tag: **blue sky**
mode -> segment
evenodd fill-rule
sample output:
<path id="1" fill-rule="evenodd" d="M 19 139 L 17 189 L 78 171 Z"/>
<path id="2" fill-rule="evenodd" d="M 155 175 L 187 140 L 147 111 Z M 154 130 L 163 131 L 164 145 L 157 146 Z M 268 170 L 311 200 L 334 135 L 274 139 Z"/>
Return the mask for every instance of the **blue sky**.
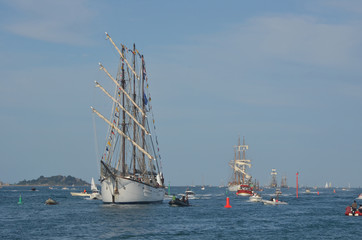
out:
<path id="1" fill-rule="evenodd" d="M 335 186 L 362 186 L 360 167 L 362 151 L 362 2 L 349 0 L 337 1 L 201 1 L 6 1 L 0 0 L 0 154 L 0 180 L 12 183 L 41 176 L 72 175 L 87 180 L 99 177 L 99 167 L 95 152 L 95 137 L 90 106 L 101 108 L 110 103 L 94 87 L 94 80 L 111 85 L 98 69 L 98 62 L 102 62 L 112 74 L 116 74 L 118 57 L 112 46 L 105 39 L 104 32 L 108 32 L 115 41 L 130 46 L 134 43 L 145 56 L 166 182 L 172 185 L 210 184 L 215 185 L 226 184 L 231 174 L 228 163 L 233 157 L 233 148 L 239 136 L 245 136 L 249 148 L 247 155 L 253 165 L 250 173 L 263 184 L 269 183 L 271 168 L 277 168 L 279 183 L 282 175 L 287 176 L 289 185 L 295 185 L 295 172 L 299 172 L 300 183 L 306 186 L 323 186 L 327 180 Z M 96 120 L 99 151 L 104 147 L 105 127 L 102 121 Z"/>

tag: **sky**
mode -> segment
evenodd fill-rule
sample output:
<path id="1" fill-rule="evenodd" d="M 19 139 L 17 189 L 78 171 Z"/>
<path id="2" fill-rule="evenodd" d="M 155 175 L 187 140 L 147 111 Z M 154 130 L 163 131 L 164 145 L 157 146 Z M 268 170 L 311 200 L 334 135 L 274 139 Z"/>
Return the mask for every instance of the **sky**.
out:
<path id="1" fill-rule="evenodd" d="M 135 43 L 138 50 L 145 56 L 165 180 L 172 185 L 226 185 L 232 175 L 228 162 L 234 158 L 234 148 L 239 138 L 244 136 L 249 147 L 246 156 L 253 162 L 249 173 L 263 185 L 269 184 L 271 169 L 276 168 L 278 184 L 285 175 L 290 186 L 295 186 L 295 174 L 299 171 L 299 184 L 306 186 L 323 186 L 327 181 L 336 187 L 347 186 L 358 187 L 362 185 L 361 165 L 362 155 L 362 2 L 357 0 L 325 0 L 225 1 L 203 0 L 168 1 L 164 0 L 146 1 L 94 1 L 0 0 L 0 181 L 11 183 L 38 178 L 40 176 L 71 175 L 88 181 L 99 178 L 99 159 L 95 154 L 104 147 L 106 128 L 101 120 L 94 120 L 90 106 L 101 107 L 108 103 L 94 86 L 94 80 L 111 85 L 99 69 L 98 62 L 102 62 L 113 76 L 117 71 L 119 58 L 115 50 L 105 38 L 104 32 L 108 32 L 114 41 L 129 46 Z"/>

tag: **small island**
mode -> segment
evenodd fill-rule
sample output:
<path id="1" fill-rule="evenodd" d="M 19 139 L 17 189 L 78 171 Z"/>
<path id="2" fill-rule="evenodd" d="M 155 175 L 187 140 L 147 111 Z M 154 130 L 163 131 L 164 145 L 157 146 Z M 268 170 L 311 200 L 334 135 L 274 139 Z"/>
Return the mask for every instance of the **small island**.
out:
<path id="1" fill-rule="evenodd" d="M 89 186 L 90 184 L 82 179 L 76 178 L 72 176 L 66 176 L 56 175 L 58 176 L 47 177 L 41 176 L 37 179 L 29 180 L 25 180 L 21 181 L 13 185 L 20 186 Z"/>

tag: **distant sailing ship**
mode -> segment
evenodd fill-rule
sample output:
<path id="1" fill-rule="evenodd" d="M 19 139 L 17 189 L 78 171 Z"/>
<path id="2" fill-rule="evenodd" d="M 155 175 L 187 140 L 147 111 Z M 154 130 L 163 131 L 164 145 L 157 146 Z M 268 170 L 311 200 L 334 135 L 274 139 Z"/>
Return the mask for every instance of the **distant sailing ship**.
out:
<path id="1" fill-rule="evenodd" d="M 240 193 L 239 195 L 243 195 L 245 192 L 245 195 L 251 195 L 251 191 L 250 187 L 251 179 L 252 178 L 246 171 L 246 167 L 252 168 L 251 167 L 251 161 L 246 159 L 245 158 L 247 148 L 248 150 L 248 145 L 245 145 L 245 137 L 243 137 L 243 145 L 240 144 L 240 138 L 239 136 L 238 145 L 233 148 L 235 148 L 234 153 L 234 160 L 230 161 L 229 164 L 233 171 L 233 178 L 231 182 L 229 182 L 228 187 L 229 191 L 236 191 Z M 242 160 L 241 157 L 241 151 L 242 153 Z M 238 190 L 243 190 L 241 191 Z"/>
<path id="2" fill-rule="evenodd" d="M 272 178 L 270 185 L 271 188 L 276 188 L 277 186 L 277 182 L 276 178 L 277 174 L 276 169 L 272 169 L 272 170 L 271 174 Z"/>
<path id="3" fill-rule="evenodd" d="M 155 131 L 155 123 L 150 103 L 151 97 L 148 91 L 148 82 L 144 58 L 133 45 L 133 49 L 128 49 L 121 44 L 121 51 L 106 32 L 107 38 L 115 48 L 120 56 L 119 70 L 115 79 L 100 63 L 100 67 L 113 82 L 115 87 L 113 96 L 109 93 L 96 81 L 96 87 L 100 88 L 112 101 L 112 111 L 109 119 L 104 116 L 92 107 L 93 112 L 108 124 L 108 132 L 103 154 L 101 158 L 100 175 L 102 202 L 107 203 L 145 203 L 162 202 L 164 195 L 164 181 L 161 164 L 157 137 Z"/>
<path id="4" fill-rule="evenodd" d="M 280 187 L 283 188 L 288 188 L 287 181 L 287 180 L 286 176 L 283 176 L 282 178 Z"/>

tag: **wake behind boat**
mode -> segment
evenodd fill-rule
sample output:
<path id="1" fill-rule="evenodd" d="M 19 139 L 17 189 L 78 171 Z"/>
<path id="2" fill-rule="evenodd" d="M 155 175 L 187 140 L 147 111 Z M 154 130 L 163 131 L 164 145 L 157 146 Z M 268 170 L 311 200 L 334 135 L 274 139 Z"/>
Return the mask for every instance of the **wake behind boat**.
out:
<path id="1" fill-rule="evenodd" d="M 100 178 L 102 199 L 104 203 L 147 203 L 162 202 L 164 197 L 164 180 L 162 172 L 161 159 L 158 146 L 155 123 L 152 111 L 151 98 L 149 91 L 149 82 L 147 76 L 144 58 L 133 45 L 133 49 L 129 49 L 122 45 L 120 50 L 107 33 L 106 33 L 107 38 L 115 48 L 120 56 L 119 70 L 115 78 L 110 74 L 101 63 L 100 67 L 114 84 L 113 96 L 96 81 L 96 87 L 100 89 L 109 97 L 112 102 L 112 109 L 110 120 L 92 107 L 92 111 L 108 124 L 108 131 L 103 154 L 101 158 L 101 174 Z"/>

